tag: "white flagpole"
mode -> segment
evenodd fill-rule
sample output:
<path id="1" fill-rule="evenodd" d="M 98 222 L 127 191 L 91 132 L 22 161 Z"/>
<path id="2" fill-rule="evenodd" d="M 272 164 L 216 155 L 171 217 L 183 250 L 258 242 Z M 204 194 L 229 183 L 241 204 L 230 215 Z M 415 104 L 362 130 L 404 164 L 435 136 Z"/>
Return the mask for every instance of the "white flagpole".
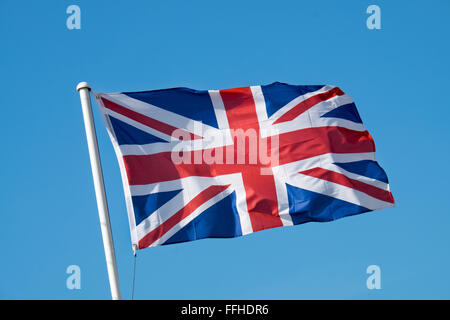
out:
<path id="1" fill-rule="evenodd" d="M 106 259 L 107 268 L 111 292 L 112 298 L 114 300 L 120 300 L 121 296 L 115 253 L 109 216 L 106 196 L 101 165 L 95 128 L 90 97 L 90 85 L 86 82 L 80 82 L 76 88 L 80 95 L 81 102 L 89 152 L 96 197 L 100 222 L 102 236 Z"/>

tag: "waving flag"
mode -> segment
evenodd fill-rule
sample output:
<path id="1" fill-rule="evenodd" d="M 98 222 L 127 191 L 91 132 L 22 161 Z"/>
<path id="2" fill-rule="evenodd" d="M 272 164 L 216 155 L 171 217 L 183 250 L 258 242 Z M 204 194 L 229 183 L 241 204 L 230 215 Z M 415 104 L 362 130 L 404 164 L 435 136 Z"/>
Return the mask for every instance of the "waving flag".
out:
<path id="1" fill-rule="evenodd" d="M 376 161 L 373 139 L 364 127 L 353 100 L 336 86 L 295 86 L 277 82 L 267 85 L 220 90 L 196 90 L 185 88 L 95 95 L 119 160 L 126 198 L 132 241 L 139 248 L 210 238 L 235 237 L 270 228 L 294 225 L 312 221 L 330 221 L 343 217 L 393 206 L 394 200 L 390 191 L 386 174 Z"/>

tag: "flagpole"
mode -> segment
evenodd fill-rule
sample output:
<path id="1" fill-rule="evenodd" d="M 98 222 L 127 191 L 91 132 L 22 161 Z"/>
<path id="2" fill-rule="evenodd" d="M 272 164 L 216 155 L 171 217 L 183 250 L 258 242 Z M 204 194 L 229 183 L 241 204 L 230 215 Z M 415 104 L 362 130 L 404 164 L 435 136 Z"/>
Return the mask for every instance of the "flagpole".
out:
<path id="1" fill-rule="evenodd" d="M 76 88 L 80 95 L 81 103 L 86 134 L 93 177 L 101 230 L 105 254 L 108 274 L 112 298 L 114 300 L 120 300 L 121 298 L 117 266 L 111 228 L 107 202 L 102 171 L 94 122 L 91 104 L 90 95 L 91 86 L 86 82 L 80 82 Z"/>

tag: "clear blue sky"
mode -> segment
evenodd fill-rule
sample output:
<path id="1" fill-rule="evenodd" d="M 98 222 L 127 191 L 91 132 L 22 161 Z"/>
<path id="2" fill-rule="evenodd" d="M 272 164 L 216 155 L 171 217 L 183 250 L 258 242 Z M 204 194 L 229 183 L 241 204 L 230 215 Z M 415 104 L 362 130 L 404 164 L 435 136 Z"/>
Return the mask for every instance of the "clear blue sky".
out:
<path id="1" fill-rule="evenodd" d="M 339 86 L 354 98 L 366 127 L 375 139 L 378 160 L 388 174 L 396 203 L 396 208 L 355 216 L 329 223 L 313 223 L 270 230 L 235 239 L 213 239 L 147 249 L 139 252 L 135 297 L 141 299 L 383 299 L 450 298 L 450 195 L 449 190 L 450 172 L 446 166 L 450 157 L 450 107 L 447 96 L 450 82 L 449 1 L 333 1 L 19 1 L 1 0 L 0 5 L 0 105 L 2 110 L 0 172 L 0 299 L 109 299 L 110 294 L 79 98 L 75 88 L 79 81 L 89 81 L 96 92 L 134 91 L 183 86 L 199 89 L 214 89 L 263 84 L 279 81 L 294 84 L 330 84 Z M 125 204 L 118 164 L 103 123 L 94 107 L 123 296 L 130 299 L 133 263 Z M 67 290 L 66 285 L 66 267 L 73 264 L 81 267 L 81 290 Z M 381 30 L 367 30 L 366 9 L 372 3 L 381 7 Z M 68 30 L 66 8 L 73 3 L 81 7 L 81 30 Z M 368 290 L 366 268 L 373 263 L 381 267 L 381 290 Z"/>

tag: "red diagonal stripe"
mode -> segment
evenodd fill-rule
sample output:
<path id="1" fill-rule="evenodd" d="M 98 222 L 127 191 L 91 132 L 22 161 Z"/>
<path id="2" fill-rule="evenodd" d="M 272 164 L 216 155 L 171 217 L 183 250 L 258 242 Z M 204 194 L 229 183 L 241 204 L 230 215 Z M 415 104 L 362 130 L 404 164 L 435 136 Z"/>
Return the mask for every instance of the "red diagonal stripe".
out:
<path id="1" fill-rule="evenodd" d="M 170 125 L 149 117 L 131 110 L 120 105 L 116 103 L 106 99 L 102 97 L 101 99 L 105 107 L 111 110 L 124 116 L 147 126 L 161 132 L 171 136 L 174 131 L 178 129 L 181 134 L 185 137 L 189 137 L 189 140 L 202 139 L 203 137 L 190 133 L 182 129 L 177 128 Z"/>
<path id="2" fill-rule="evenodd" d="M 343 91 L 337 87 L 330 90 L 310 97 L 301 102 L 285 113 L 274 122 L 274 124 L 290 121 L 296 118 L 304 112 L 320 102 L 325 101 L 333 97 L 337 96 L 344 95 Z"/>
<path id="3" fill-rule="evenodd" d="M 348 187 L 349 187 L 367 194 L 375 198 L 385 202 L 394 203 L 393 195 L 389 191 L 381 189 L 366 183 L 353 179 L 349 178 L 343 174 L 317 167 L 318 168 L 314 168 L 299 172 L 299 173 L 313 177 L 325 180 Z"/>
<path id="4" fill-rule="evenodd" d="M 189 202 L 182 209 L 177 212 L 156 228 L 142 238 L 139 242 L 139 249 L 146 248 L 159 239 L 165 234 L 173 227 L 191 214 L 201 205 L 212 198 L 228 188 L 230 185 L 214 185 L 209 187 L 201 192 Z"/>

